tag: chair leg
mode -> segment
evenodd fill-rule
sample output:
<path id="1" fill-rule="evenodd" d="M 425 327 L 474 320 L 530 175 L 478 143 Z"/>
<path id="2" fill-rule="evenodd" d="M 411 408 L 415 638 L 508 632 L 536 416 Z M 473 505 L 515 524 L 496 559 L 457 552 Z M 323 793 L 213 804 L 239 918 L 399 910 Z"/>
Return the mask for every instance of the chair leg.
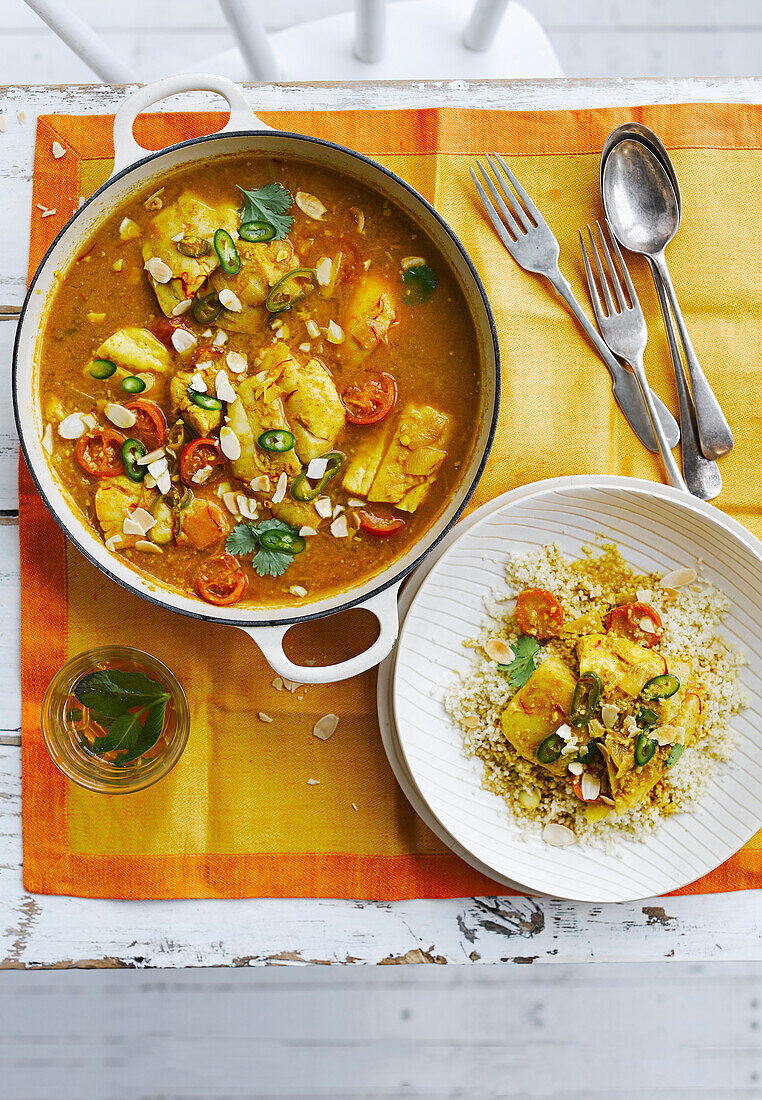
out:
<path id="1" fill-rule="evenodd" d="M 81 19 L 69 10 L 66 4 L 58 0 L 26 0 L 27 4 L 82 61 L 103 81 L 111 83 L 142 83 L 139 74 L 121 58 Z"/>
<path id="2" fill-rule="evenodd" d="M 386 51 L 386 0 L 355 0 L 355 31 L 354 54 L 361 61 L 368 63 L 375 63 L 381 61 Z"/>
<path id="3" fill-rule="evenodd" d="M 247 0 L 219 0 L 220 6 L 246 64 L 250 78 L 256 81 L 266 81 L 282 79 L 283 74 L 281 68 L 269 43 L 266 31 Z"/>
<path id="4" fill-rule="evenodd" d="M 463 35 L 463 44 L 469 49 L 476 52 L 484 52 L 488 50 L 495 38 L 508 5 L 509 0 L 477 0 Z"/>

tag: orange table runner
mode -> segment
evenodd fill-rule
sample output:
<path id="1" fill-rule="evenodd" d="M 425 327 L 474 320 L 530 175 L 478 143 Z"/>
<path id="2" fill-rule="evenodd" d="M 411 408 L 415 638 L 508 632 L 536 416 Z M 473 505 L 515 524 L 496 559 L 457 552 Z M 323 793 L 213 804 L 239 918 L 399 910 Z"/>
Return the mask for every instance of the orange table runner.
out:
<path id="1" fill-rule="evenodd" d="M 506 893 L 449 852 L 412 812 L 385 759 L 376 718 L 374 672 L 341 684 L 276 693 L 270 670 L 251 641 L 236 629 L 197 622 L 142 602 L 101 575 L 64 538 L 37 496 L 22 462 L 20 476 L 22 624 L 24 884 L 32 892 L 123 898 L 294 896 L 393 899 Z M 494 148 L 509 158 L 560 239 L 563 267 L 582 301 L 586 299 L 576 229 L 600 215 L 597 154 L 614 125 L 635 118 L 657 131 L 673 154 L 683 191 L 683 226 L 670 251 L 670 264 L 694 342 L 734 430 L 737 447 L 721 465 L 725 487 L 718 505 L 762 537 L 758 392 L 762 327 L 758 280 L 762 233 L 756 213 L 762 182 L 762 107 L 728 105 L 677 105 L 568 112 L 424 111 L 266 114 L 270 124 L 338 141 L 379 160 L 406 178 L 432 202 L 459 234 L 485 281 L 496 314 L 503 359 L 502 408 L 495 445 L 471 508 L 517 486 L 546 476 L 605 472 L 659 479 L 657 461 L 638 443 L 611 398 L 608 373 L 545 284 L 517 269 L 478 210 L 467 170 L 475 155 Z M 43 689 L 61 663 L 86 647 L 121 642 L 149 650 L 172 668 L 188 692 L 193 722 L 188 749 L 170 777 L 145 792 L 123 797 L 92 795 L 61 777 L 48 758 L 38 725 Z M 113 153 L 110 116 L 48 116 L 39 118 L 35 162 L 30 272 L 80 200 L 108 177 Z M 655 294 L 643 263 L 631 264 L 651 333 L 646 363 L 653 385 L 676 412 L 674 385 Z M 696 893 L 762 887 L 762 832 L 722 867 L 681 892 Z M 137 120 L 136 137 L 152 149 L 217 129 L 220 115 L 153 114 Z M 326 743 L 311 735 L 315 719 L 330 711 L 341 715 L 337 733 Z M 59 160 L 51 155 L 54 140 L 67 151 Z M 259 710 L 274 716 L 271 725 L 257 720 Z"/>

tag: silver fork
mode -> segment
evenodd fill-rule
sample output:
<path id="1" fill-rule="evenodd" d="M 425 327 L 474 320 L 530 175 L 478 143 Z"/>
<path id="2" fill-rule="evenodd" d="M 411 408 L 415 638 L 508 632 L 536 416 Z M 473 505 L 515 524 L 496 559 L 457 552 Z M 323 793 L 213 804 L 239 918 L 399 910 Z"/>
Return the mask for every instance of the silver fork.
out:
<path id="1" fill-rule="evenodd" d="M 654 453 L 659 448 L 636 377 L 615 358 L 581 307 L 559 267 L 560 245 L 529 195 L 500 155 L 485 155 L 498 187 L 479 160 L 477 166 L 494 202 L 489 197 L 474 171 L 470 172 L 487 214 L 503 244 L 519 265 L 526 270 L 545 276 L 573 313 L 609 370 L 612 377 L 614 398 L 641 442 Z M 651 394 L 663 432 L 671 447 L 678 442 L 680 433 L 676 420 L 655 394 Z"/>
<path id="2" fill-rule="evenodd" d="M 579 232 L 580 241 L 591 300 L 598 325 L 608 346 L 630 365 L 642 392 L 659 446 L 659 450 L 669 484 L 688 493 L 688 488 L 673 455 L 659 420 L 644 368 L 643 357 L 648 338 L 645 319 L 630 276 L 615 238 L 610 236 L 617 257 L 621 278 L 613 261 L 600 223 L 596 223 L 606 263 L 605 270 L 594 235 L 588 224 L 587 229 L 606 307 L 604 308 L 591 266 L 583 235 Z M 611 295 L 607 275 L 616 296 L 616 305 Z M 629 300 L 628 304 L 622 284 L 623 278 Z"/>

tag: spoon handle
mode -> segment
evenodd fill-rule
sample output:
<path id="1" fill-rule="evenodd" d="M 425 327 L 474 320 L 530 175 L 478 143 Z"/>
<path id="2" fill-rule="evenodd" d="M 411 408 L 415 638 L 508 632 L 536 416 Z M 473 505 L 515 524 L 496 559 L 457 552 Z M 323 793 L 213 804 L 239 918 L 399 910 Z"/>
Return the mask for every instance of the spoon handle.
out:
<path id="1" fill-rule="evenodd" d="M 667 266 L 664 251 L 653 256 L 653 262 L 657 268 L 670 303 L 680 336 L 690 379 L 696 416 L 698 435 L 702 452 L 709 459 L 718 459 L 733 449 L 733 436 L 727 420 L 700 365 L 688 333 L 673 284 Z"/>
<path id="2" fill-rule="evenodd" d="M 695 409 L 680 353 L 666 292 L 658 269 L 649 256 L 649 264 L 659 300 L 674 370 L 678 397 L 681 432 L 681 451 L 683 475 L 690 492 L 701 500 L 711 500 L 718 496 L 722 488 L 722 480 L 717 463 L 706 458 L 701 451 L 698 434 Z"/>

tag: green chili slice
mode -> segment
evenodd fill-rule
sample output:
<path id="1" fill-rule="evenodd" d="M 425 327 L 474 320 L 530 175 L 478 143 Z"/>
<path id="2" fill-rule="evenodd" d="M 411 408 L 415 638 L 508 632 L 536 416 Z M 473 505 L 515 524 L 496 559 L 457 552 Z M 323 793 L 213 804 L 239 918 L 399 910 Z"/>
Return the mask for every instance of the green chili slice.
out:
<path id="1" fill-rule="evenodd" d="M 266 300 L 266 309 L 272 313 L 279 313 L 291 308 L 307 294 L 316 284 L 316 272 L 312 269 L 300 267 L 292 270 L 283 276 L 271 289 Z M 298 280 L 309 280 L 309 286 L 300 286 Z"/>
<path id="2" fill-rule="evenodd" d="M 646 732 L 642 732 L 637 739 L 634 751 L 634 761 L 637 766 L 641 767 L 648 763 L 653 757 L 657 747 L 657 741 Z"/>
<path id="3" fill-rule="evenodd" d="M 269 222 L 262 220 L 258 220 L 244 223 L 239 227 L 239 235 L 243 240 L 253 243 L 261 243 L 271 241 L 276 237 L 277 231 L 275 227 Z"/>
<path id="4" fill-rule="evenodd" d="M 89 373 L 92 377 L 100 380 L 104 380 L 112 376 L 117 369 L 115 363 L 106 359 L 96 359 L 89 365 Z"/>
<path id="5" fill-rule="evenodd" d="M 186 443 L 186 427 L 183 419 L 178 419 L 168 432 L 163 445 L 165 449 L 169 451 L 176 457 Z"/>
<path id="6" fill-rule="evenodd" d="M 594 672 L 586 672 L 579 678 L 573 694 L 569 721 L 573 726 L 580 727 L 589 723 L 593 716 L 603 690 L 603 685 L 599 676 Z"/>
<path id="7" fill-rule="evenodd" d="M 144 380 L 135 376 L 127 376 L 121 381 L 121 386 L 124 391 L 131 394 L 136 394 L 141 392 L 146 389 L 146 384 Z"/>
<path id="8" fill-rule="evenodd" d="M 581 747 L 578 753 L 578 760 L 583 763 L 587 764 L 597 759 L 601 756 L 599 746 L 602 742 L 602 738 L 594 738 Z"/>
<path id="9" fill-rule="evenodd" d="M 257 439 L 257 443 L 260 448 L 268 452 L 277 453 L 283 453 L 293 448 L 295 443 L 295 436 L 289 431 L 281 429 L 271 429 L 261 434 Z"/>
<path id="10" fill-rule="evenodd" d="M 322 492 L 330 481 L 334 478 L 341 468 L 344 462 L 344 455 L 338 451 L 332 451 L 323 456 L 329 461 L 322 477 L 313 488 L 306 479 L 306 468 L 292 482 L 290 492 L 293 500 L 308 502 L 315 500 Z"/>
<path id="11" fill-rule="evenodd" d="M 193 299 L 192 312 L 194 319 L 200 324 L 206 325 L 215 321 L 222 311 L 223 307 L 219 300 L 217 292 L 213 289 L 202 295 L 198 290 Z"/>
<path id="12" fill-rule="evenodd" d="M 562 737 L 558 733 L 554 733 L 541 742 L 536 752 L 536 757 L 540 763 L 547 764 L 557 761 L 560 757 L 565 743 Z"/>
<path id="13" fill-rule="evenodd" d="M 678 677 L 673 674 L 662 674 L 649 679 L 644 685 L 640 693 L 642 698 L 647 701 L 652 701 L 671 697 L 678 691 L 681 685 Z"/>
<path id="14" fill-rule="evenodd" d="M 683 753 L 685 745 L 681 744 L 675 744 L 666 760 L 666 768 L 669 769 L 675 765 Z"/>
<path id="15" fill-rule="evenodd" d="M 295 532 L 276 529 L 265 531 L 259 536 L 260 544 L 265 550 L 283 552 L 294 555 L 300 554 L 306 548 L 306 539 Z"/>
<path id="16" fill-rule="evenodd" d="M 127 476 L 132 480 L 136 482 L 142 482 L 146 475 L 147 471 L 147 466 L 138 465 L 137 459 L 146 455 L 146 447 L 137 439 L 129 438 L 122 444 L 122 456 Z"/>
<path id="17" fill-rule="evenodd" d="M 222 409 L 222 401 L 217 398 L 205 393 L 197 392 L 188 390 L 188 392 L 191 400 L 194 404 L 203 409 L 209 411 L 217 411 Z"/>
<path id="18" fill-rule="evenodd" d="M 214 235 L 214 247 L 224 271 L 229 274 L 234 275 L 238 274 L 241 268 L 241 260 L 232 237 L 229 232 L 223 229 L 218 229 Z"/>
<path id="19" fill-rule="evenodd" d="M 649 708 L 641 707 L 636 716 L 636 721 L 640 726 L 645 728 L 657 725 L 659 721 L 659 718 L 655 711 L 654 711 Z"/>
<path id="20" fill-rule="evenodd" d="M 198 258 L 211 254 L 212 248 L 207 240 L 201 237 L 191 236 L 186 236 L 176 243 L 177 248 L 180 253 L 191 258 Z"/>

